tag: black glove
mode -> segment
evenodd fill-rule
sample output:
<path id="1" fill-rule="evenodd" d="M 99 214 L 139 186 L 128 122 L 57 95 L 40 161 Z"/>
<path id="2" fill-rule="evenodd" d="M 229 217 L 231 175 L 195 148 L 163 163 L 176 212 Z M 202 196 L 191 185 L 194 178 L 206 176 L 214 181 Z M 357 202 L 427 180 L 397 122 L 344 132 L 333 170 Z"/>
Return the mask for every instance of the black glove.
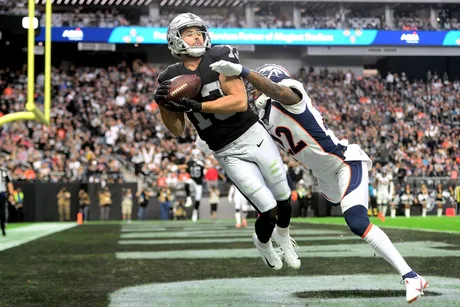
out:
<path id="1" fill-rule="evenodd" d="M 158 87 L 155 93 L 154 99 L 157 103 L 161 101 L 164 101 L 167 95 L 169 94 L 170 90 L 171 81 L 170 80 L 166 80 Z"/>
<path id="2" fill-rule="evenodd" d="M 173 101 L 168 101 L 166 102 L 161 104 L 161 106 L 166 108 L 168 110 L 174 112 L 191 112 L 191 111 L 190 107 L 177 103 Z"/>
<path id="3" fill-rule="evenodd" d="M 182 98 L 179 103 L 179 104 L 188 108 L 189 110 L 184 112 L 194 112 L 198 113 L 201 112 L 202 108 L 202 104 L 199 102 L 195 100 L 187 98 Z"/>

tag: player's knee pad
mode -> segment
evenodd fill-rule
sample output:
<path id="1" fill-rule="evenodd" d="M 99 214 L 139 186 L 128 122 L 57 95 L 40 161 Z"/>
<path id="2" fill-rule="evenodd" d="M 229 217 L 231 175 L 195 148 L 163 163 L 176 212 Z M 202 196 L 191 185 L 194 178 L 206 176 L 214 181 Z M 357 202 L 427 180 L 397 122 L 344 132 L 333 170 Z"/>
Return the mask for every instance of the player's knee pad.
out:
<path id="1" fill-rule="evenodd" d="M 272 235 L 275 226 L 277 214 L 277 212 L 276 208 L 274 208 L 266 212 L 262 213 L 261 213 L 255 223 L 255 231 L 260 242 L 265 243 L 267 243 Z"/>
<path id="2" fill-rule="evenodd" d="M 291 201 L 291 196 L 287 199 L 282 201 L 277 201 L 277 212 L 278 214 L 277 225 L 282 228 L 286 228 L 289 226 L 292 212 Z"/>
<path id="3" fill-rule="evenodd" d="M 360 205 L 356 205 L 348 209 L 344 213 L 345 220 L 351 231 L 358 236 L 362 237 L 366 231 L 370 224 L 370 221 L 367 214 L 367 210 L 364 206 Z"/>

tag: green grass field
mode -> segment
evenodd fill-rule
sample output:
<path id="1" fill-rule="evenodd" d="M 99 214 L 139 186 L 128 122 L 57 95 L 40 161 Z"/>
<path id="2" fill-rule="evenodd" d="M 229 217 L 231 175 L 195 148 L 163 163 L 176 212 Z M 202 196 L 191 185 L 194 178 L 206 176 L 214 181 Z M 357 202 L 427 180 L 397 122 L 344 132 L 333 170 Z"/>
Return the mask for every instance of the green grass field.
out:
<path id="1" fill-rule="evenodd" d="M 28 226 L 33 224 L 35 223 L 26 222 L 24 223 L 11 223 L 7 225 L 7 229 L 14 229 Z"/>
<path id="2" fill-rule="evenodd" d="M 272 271 L 262 262 L 250 239 L 253 229 L 252 222 L 248 229 L 235 229 L 232 221 L 201 221 L 195 224 L 189 221 L 113 223 L 92 223 L 52 234 L 19 246 L 0 252 L 0 306 L 240 306 L 401 306 L 405 305 L 405 289 L 400 283 L 400 275 L 360 239 L 351 234 L 340 219 L 309 219 L 301 221 L 293 220 L 292 235 L 300 246 L 299 253 L 303 265 L 298 271 L 286 267 L 279 271 Z M 428 232 L 405 229 L 384 228 L 386 232 L 414 270 L 426 277 L 430 284 L 425 296 L 413 304 L 420 306 L 457 306 L 460 293 L 460 234 Z M 429 228 L 429 219 L 423 222 L 414 217 L 414 222 L 404 219 L 387 220 L 384 224 L 397 227 Z M 458 231 L 458 219 L 443 218 L 442 226 L 451 221 L 452 225 L 442 230 Z M 15 235 L 11 223 L 7 239 Z"/>
<path id="3" fill-rule="evenodd" d="M 387 217 L 384 223 L 379 218 L 371 218 L 372 223 L 383 228 L 400 228 L 424 230 L 460 232 L 460 216 L 449 217 L 445 216 L 440 217 L 434 216 L 428 216 L 424 218 L 419 216 L 409 218 L 401 217 L 397 217 L 393 219 Z M 329 217 L 325 218 L 303 219 L 299 218 L 293 219 L 293 221 L 320 224 L 346 225 L 345 220 L 341 217 Z"/>

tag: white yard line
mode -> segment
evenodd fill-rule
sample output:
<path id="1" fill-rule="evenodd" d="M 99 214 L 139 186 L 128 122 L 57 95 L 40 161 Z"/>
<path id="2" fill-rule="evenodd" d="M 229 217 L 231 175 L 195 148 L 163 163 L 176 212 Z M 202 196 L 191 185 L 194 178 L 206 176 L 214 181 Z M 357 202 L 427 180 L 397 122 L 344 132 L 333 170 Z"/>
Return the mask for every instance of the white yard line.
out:
<path id="1" fill-rule="evenodd" d="M 0 237 L 0 251 L 2 251 L 24 244 L 42 237 L 75 227 L 77 223 L 38 223 L 27 226 L 16 228 L 10 230 L 6 229 L 7 235 L 6 237 Z"/>
<path id="2" fill-rule="evenodd" d="M 151 240 L 120 240 L 117 244 L 124 245 L 143 245 L 182 244 L 197 244 L 216 243 L 220 244 L 223 243 L 227 243 L 250 242 L 252 245 L 251 236 L 236 238 L 216 238 L 204 239 L 206 238 L 198 239 L 183 239 L 169 240 L 165 239 Z M 297 236 L 293 238 L 298 242 L 309 241 L 323 241 L 330 240 L 339 241 L 352 240 L 356 240 L 361 239 L 357 236 L 321 236 L 315 237 Z"/>
<path id="3" fill-rule="evenodd" d="M 162 251 L 149 251 L 117 252 L 115 256 L 119 259 L 193 259 L 254 258 L 261 257 L 256 249 L 252 247 L 251 248 L 223 249 L 178 250 Z M 362 257 L 371 258 L 376 257 L 375 251 L 367 244 L 342 244 L 324 245 L 300 246 L 297 252 L 300 258 L 317 257 L 325 258 L 334 257 L 340 258 L 347 257 Z M 454 245 L 441 242 L 423 241 L 416 241 L 412 242 L 403 242 L 394 244 L 404 257 L 455 257 L 459 255 L 459 250 L 450 250 L 445 248 L 455 247 Z"/>

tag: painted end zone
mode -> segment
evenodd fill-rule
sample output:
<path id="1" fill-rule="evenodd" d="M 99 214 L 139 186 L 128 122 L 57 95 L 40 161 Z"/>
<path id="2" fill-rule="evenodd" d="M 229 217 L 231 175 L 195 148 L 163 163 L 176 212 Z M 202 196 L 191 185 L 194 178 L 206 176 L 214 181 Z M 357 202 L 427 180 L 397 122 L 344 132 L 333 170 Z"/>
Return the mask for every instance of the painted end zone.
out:
<path id="1" fill-rule="evenodd" d="M 296 297 L 296 293 L 308 291 L 355 290 L 405 290 L 404 286 L 399 284 L 398 275 L 344 275 L 342 276 L 314 276 L 292 277 L 276 277 L 200 280 L 181 282 L 152 284 L 120 289 L 110 295 L 110 307 L 147 306 L 241 306 L 326 306 L 349 307 L 365 306 L 382 307 L 402 306 L 406 305 L 404 296 L 398 297 L 309 299 Z M 426 290 L 427 294 L 431 291 L 438 296 L 426 296 L 416 301 L 417 306 L 452 306 L 456 304 L 460 295 L 460 279 L 437 277 L 425 277 L 430 283 L 430 288 Z"/>

